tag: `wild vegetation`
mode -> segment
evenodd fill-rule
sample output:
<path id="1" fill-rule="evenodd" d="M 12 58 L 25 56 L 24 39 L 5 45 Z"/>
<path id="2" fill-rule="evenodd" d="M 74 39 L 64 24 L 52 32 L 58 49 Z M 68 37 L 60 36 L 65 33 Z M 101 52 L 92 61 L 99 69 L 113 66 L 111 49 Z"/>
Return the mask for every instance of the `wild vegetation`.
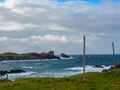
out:
<path id="1" fill-rule="evenodd" d="M 116 69 L 118 70 L 114 70 L 107 72 L 100 73 L 96 72 L 93 72 L 95 73 L 91 72 L 86 74 L 86 79 L 87 80 L 83 81 L 83 75 L 77 75 L 69 77 L 59 78 L 49 78 L 51 77 L 43 78 L 33 78 L 19 79 L 15 81 L 6 81 L 4 80 L 0 81 L 0 89 L 3 90 L 120 90 L 120 69 Z"/>

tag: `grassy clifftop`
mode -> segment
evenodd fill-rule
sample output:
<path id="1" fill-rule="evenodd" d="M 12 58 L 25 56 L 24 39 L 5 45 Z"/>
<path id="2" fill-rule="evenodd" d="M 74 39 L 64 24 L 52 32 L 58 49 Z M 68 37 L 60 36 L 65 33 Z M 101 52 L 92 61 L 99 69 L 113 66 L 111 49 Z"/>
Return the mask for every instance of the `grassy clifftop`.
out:
<path id="1" fill-rule="evenodd" d="M 78 75 L 64 78 L 34 78 L 20 79 L 13 82 L 0 82 L 0 89 L 3 90 L 120 90 L 120 69 L 119 69 L 115 71 L 112 71 L 104 73 L 87 73 L 86 76 L 86 82 L 82 81 L 82 75 Z"/>

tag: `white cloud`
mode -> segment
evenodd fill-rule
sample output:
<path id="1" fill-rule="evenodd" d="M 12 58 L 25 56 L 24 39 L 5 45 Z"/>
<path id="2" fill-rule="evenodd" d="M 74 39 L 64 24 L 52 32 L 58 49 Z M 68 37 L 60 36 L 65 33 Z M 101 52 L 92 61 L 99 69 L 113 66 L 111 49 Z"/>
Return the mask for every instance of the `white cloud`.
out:
<path id="1" fill-rule="evenodd" d="M 66 51 L 72 53 L 81 53 L 80 49 L 82 48 L 82 36 L 86 34 L 87 38 L 88 53 L 102 53 L 102 49 L 105 49 L 104 53 L 110 53 L 108 49 L 107 51 L 108 46 L 111 47 L 110 42 L 113 41 L 117 42 L 118 45 L 119 43 L 118 37 L 119 39 L 120 37 L 119 35 L 120 31 L 120 8 L 120 3 L 117 3 L 107 2 L 97 5 L 92 4 L 79 1 L 71 1 L 64 3 L 57 2 L 56 0 L 6 0 L 5 2 L 1 3 L 0 4 L 0 42 L 4 42 L 2 46 L 0 46 L 0 50 L 1 49 L 6 46 L 7 47 L 8 45 L 8 50 L 12 50 L 10 48 L 14 48 L 16 42 L 20 45 L 16 46 L 16 52 L 18 48 L 19 47 L 24 48 L 23 53 L 24 51 L 28 51 L 37 50 L 39 48 L 44 51 L 45 50 L 49 50 L 50 48 L 54 48 L 59 51 Z M 98 46 L 98 50 L 96 49 Z M 119 52 L 119 50 L 116 51 Z M 71 49 L 70 51 L 68 50 Z"/>
<path id="2" fill-rule="evenodd" d="M 61 26 L 56 24 L 50 24 L 48 27 L 47 25 L 48 29 L 52 30 L 61 31 L 66 31 L 64 27 Z"/>
<path id="3" fill-rule="evenodd" d="M 11 22 L 3 24 L 1 23 L 0 27 L 0 31 L 4 31 L 2 30 L 7 31 L 16 31 L 23 30 L 24 26 L 23 28 L 23 25 L 15 22 Z"/>
<path id="4" fill-rule="evenodd" d="M 34 35 L 28 38 L 19 38 L 5 37 L 7 36 L 0 37 L 0 42 L 9 42 L 7 41 L 12 42 L 27 42 L 25 43 L 32 42 L 36 42 L 45 44 L 46 43 L 50 43 L 48 44 L 54 43 L 52 44 L 57 43 L 69 43 L 69 39 L 68 41 L 67 37 L 63 36 L 51 35 L 47 35 L 43 36 L 39 35 L 38 36 Z"/>
<path id="5" fill-rule="evenodd" d="M 49 43 L 47 42 L 51 43 L 49 42 L 54 43 L 60 43 L 58 42 L 63 43 L 67 43 L 68 41 L 68 40 L 65 36 L 61 36 L 51 35 L 47 35 L 43 36 L 37 35 L 39 36 L 31 36 L 31 39 L 39 42 L 45 42 Z"/>
<path id="6" fill-rule="evenodd" d="M 2 6 L 9 9 L 14 8 L 16 7 L 14 6 L 20 2 L 20 0 L 5 0 L 4 2 L 0 4 L 0 6 Z"/>
<path id="7" fill-rule="evenodd" d="M 8 40 L 8 38 L 4 36 L 5 37 L 0 37 L 0 42 L 3 42 Z"/>

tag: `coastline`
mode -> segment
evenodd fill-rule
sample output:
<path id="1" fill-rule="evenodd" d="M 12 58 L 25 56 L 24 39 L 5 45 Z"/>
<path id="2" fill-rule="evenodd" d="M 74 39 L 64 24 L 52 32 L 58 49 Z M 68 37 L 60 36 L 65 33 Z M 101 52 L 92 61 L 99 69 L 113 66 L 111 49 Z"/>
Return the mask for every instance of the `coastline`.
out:
<path id="1" fill-rule="evenodd" d="M 76 56 L 71 56 L 73 57 L 68 59 L 63 58 L 65 59 L 45 59 L 41 60 L 37 59 L 33 60 L 17 60 L 1 61 L 0 64 L 0 68 L 1 72 L 2 70 L 6 71 L 5 70 L 9 71 L 11 70 L 20 69 L 25 71 L 27 72 L 23 74 L 21 73 L 22 74 L 17 74 L 17 77 L 15 74 L 10 75 L 10 78 L 14 79 L 21 77 L 19 78 L 24 77 L 50 77 L 48 76 L 53 77 L 61 77 L 70 76 L 78 74 L 82 74 L 83 73 L 82 69 L 83 71 L 82 62 L 82 56 L 78 56 L 74 55 Z M 113 61 L 111 57 L 111 56 L 106 55 L 100 56 L 92 55 L 88 57 L 86 57 L 86 72 L 100 72 L 104 69 L 109 68 L 112 66 L 112 61 Z M 96 68 L 93 67 L 95 66 Z M 102 68 L 103 67 L 105 68 Z M 29 73 L 30 72 L 32 73 Z"/>
<path id="2" fill-rule="evenodd" d="M 61 59 L 62 57 L 65 58 L 69 58 L 71 57 L 67 55 L 63 53 L 62 53 L 59 55 L 54 55 L 54 51 L 50 51 L 46 53 L 45 52 L 39 53 L 33 52 L 35 53 L 24 53 L 20 54 L 11 52 L 8 52 L 0 54 L 0 61 L 4 61 L 7 60 L 5 61 L 16 60 L 37 60 L 35 59 L 39 60 L 41 60 L 45 59 L 43 60 L 49 59 L 47 60 L 52 59 Z"/>

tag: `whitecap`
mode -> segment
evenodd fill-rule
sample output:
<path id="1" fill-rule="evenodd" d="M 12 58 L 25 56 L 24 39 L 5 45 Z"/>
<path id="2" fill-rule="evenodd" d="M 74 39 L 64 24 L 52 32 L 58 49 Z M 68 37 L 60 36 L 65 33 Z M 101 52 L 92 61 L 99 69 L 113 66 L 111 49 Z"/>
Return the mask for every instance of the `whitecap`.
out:
<path id="1" fill-rule="evenodd" d="M 23 66 L 23 68 L 29 68 L 30 69 L 34 67 L 29 66 Z"/>
<path id="2" fill-rule="evenodd" d="M 26 72 L 24 73 L 16 73 L 8 74 L 8 79 L 13 81 L 19 78 L 26 78 L 33 74 L 35 72 Z"/>
<path id="3" fill-rule="evenodd" d="M 65 70 L 82 70 L 82 67 L 72 67 L 70 68 L 65 68 Z"/>
<path id="4" fill-rule="evenodd" d="M 102 64 L 103 68 L 95 68 L 92 66 L 88 65 L 85 67 L 85 71 L 88 72 L 102 72 L 103 69 L 108 69 L 112 66 L 103 66 Z M 82 72 L 83 71 L 83 67 L 72 67 L 71 68 L 67 68 L 63 69 L 65 70 L 78 71 Z"/>
<path id="5" fill-rule="evenodd" d="M 69 58 L 61 57 L 60 58 L 60 59 L 65 60 L 73 59 L 75 57 L 70 56 Z"/>

